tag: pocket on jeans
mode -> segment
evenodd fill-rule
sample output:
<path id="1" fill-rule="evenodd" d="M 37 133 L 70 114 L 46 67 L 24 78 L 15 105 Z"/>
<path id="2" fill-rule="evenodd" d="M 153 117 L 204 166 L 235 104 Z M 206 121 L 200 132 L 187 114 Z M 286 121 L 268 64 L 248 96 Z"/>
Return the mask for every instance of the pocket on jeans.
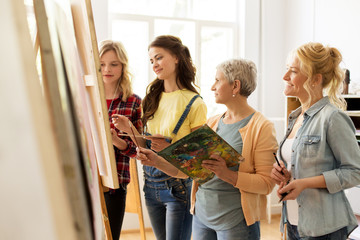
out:
<path id="1" fill-rule="evenodd" d="M 170 189 L 171 194 L 176 200 L 185 202 L 189 199 L 187 197 L 188 195 L 186 186 L 179 180 L 179 182 L 173 185 Z M 178 181 L 177 179 L 176 181 Z"/>

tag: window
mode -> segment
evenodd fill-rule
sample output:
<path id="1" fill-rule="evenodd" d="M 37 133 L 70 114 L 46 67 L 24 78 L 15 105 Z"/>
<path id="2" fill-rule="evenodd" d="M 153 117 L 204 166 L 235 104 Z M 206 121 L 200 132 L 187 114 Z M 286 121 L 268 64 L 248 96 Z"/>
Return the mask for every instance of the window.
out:
<path id="1" fill-rule="evenodd" d="M 221 1 L 213 0 L 134 0 L 130 1 L 124 0 L 109 0 L 109 9 L 111 36 L 112 39 L 121 41 L 124 45 L 129 55 L 129 64 L 134 76 L 133 81 L 134 92 L 143 98 L 145 95 L 146 86 L 156 77 L 151 69 L 148 57 L 147 48 L 149 44 L 156 36 L 164 34 L 170 34 L 180 37 L 182 41 L 189 49 L 197 69 L 197 84 L 201 90 L 201 95 L 207 104 L 208 110 L 208 117 L 224 111 L 226 107 L 215 103 L 213 93 L 210 88 L 214 82 L 214 78 L 216 70 L 216 65 L 227 59 L 239 56 L 238 26 L 237 17 L 239 13 L 239 3 L 235 0 L 225 0 Z"/>

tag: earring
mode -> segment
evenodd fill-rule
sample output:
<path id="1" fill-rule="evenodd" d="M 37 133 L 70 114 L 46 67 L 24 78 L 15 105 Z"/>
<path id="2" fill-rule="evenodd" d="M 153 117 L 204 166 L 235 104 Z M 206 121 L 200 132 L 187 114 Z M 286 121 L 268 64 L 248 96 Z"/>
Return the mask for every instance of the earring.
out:
<path id="1" fill-rule="evenodd" d="M 235 94 L 233 94 L 232 97 L 235 97 Z"/>

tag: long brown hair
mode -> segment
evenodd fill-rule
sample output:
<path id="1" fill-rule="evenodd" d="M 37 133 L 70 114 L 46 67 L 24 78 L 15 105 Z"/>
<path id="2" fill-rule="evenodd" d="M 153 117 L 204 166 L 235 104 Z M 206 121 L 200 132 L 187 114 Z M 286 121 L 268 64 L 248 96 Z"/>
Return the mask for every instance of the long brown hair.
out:
<path id="1" fill-rule="evenodd" d="M 182 87 L 191 91 L 198 94 L 195 83 L 196 69 L 193 64 L 189 49 L 184 45 L 182 43 L 181 39 L 177 37 L 169 35 L 162 35 L 157 37 L 149 46 L 148 49 L 153 47 L 157 47 L 165 49 L 169 51 L 178 58 L 178 62 L 176 70 L 176 83 L 179 88 Z M 143 126 L 146 126 L 147 121 L 153 118 L 154 115 L 158 108 L 161 95 L 164 90 L 164 81 L 157 78 L 149 84 L 146 91 L 146 95 L 143 100 L 143 115 L 142 119 L 143 123 Z"/>

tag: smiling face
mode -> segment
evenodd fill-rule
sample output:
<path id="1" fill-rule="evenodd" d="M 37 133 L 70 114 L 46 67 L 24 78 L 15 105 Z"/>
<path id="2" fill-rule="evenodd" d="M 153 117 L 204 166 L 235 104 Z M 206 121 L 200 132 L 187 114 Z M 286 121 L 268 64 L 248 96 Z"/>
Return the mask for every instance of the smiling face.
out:
<path id="1" fill-rule="evenodd" d="M 149 50 L 149 54 L 150 62 L 153 66 L 153 70 L 157 76 L 158 79 L 165 80 L 176 80 L 176 69 L 178 61 L 177 57 L 169 52 L 169 51 L 163 48 L 157 47 L 151 47 Z"/>
<path id="2" fill-rule="evenodd" d="M 214 91 L 215 97 L 215 101 L 216 103 L 225 104 L 229 101 L 233 99 L 232 94 L 233 96 L 233 84 L 230 84 L 228 80 L 226 78 L 222 71 L 218 70 L 216 72 L 215 79 L 215 83 L 212 85 L 211 90 Z"/>
<path id="3" fill-rule="evenodd" d="M 116 84 L 120 78 L 122 74 L 122 65 L 116 54 L 114 50 L 111 50 L 106 52 L 102 55 L 100 59 L 101 69 L 102 77 L 103 75 L 103 80 L 105 84 Z"/>
<path id="4" fill-rule="evenodd" d="M 297 97 L 301 99 L 308 97 L 308 94 L 304 87 L 304 83 L 307 81 L 307 77 L 302 73 L 300 71 L 300 64 L 299 59 L 295 56 L 293 56 L 290 61 L 287 67 L 287 71 L 283 77 L 284 82 L 285 80 L 285 85 L 284 94 L 287 96 L 293 96 Z"/>

